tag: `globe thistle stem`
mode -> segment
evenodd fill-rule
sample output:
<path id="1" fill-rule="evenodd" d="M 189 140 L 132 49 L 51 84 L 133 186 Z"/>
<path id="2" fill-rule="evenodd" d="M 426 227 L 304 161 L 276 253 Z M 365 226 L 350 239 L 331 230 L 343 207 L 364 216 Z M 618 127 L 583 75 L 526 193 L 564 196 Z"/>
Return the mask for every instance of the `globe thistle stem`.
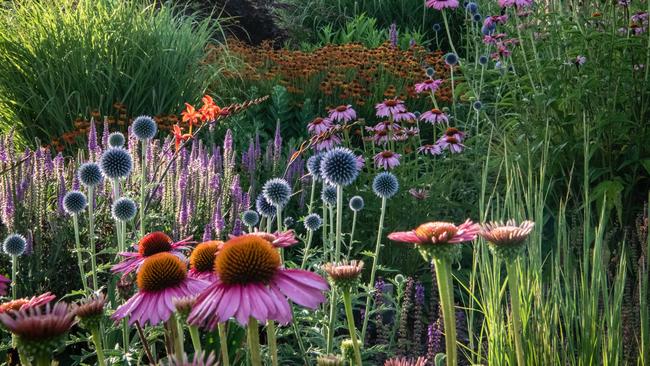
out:
<path id="1" fill-rule="evenodd" d="M 275 322 L 270 320 L 267 324 L 267 333 L 269 349 L 269 352 L 271 356 L 271 360 L 272 366 L 278 366 L 278 352 L 277 348 L 276 329 Z"/>
<path id="2" fill-rule="evenodd" d="M 525 360 L 522 339 L 522 321 L 520 315 L 519 288 L 518 277 L 517 260 L 507 261 L 506 265 L 511 301 L 511 309 L 516 355 L 518 365 L 526 365 Z"/>
<path id="3" fill-rule="evenodd" d="M 447 366 L 457 366 L 456 335 L 456 326 L 453 297 L 453 284 L 451 274 L 451 265 L 447 258 L 434 258 L 434 263 L 436 271 L 436 278 L 439 290 L 440 298 L 440 305 L 442 310 L 444 326 Z"/>
<path id="4" fill-rule="evenodd" d="M 251 366 L 262 366 L 262 362 L 260 350 L 259 332 L 258 327 L 258 323 L 256 319 L 250 316 L 248 324 L 248 344 L 250 355 Z"/>
<path id="5" fill-rule="evenodd" d="M 387 197 L 382 198 L 381 210 L 378 228 L 376 244 L 373 259 L 373 265 L 372 265 L 368 288 L 374 288 L 375 277 L 378 264 L 379 254 L 381 246 L 381 241 L 385 216 Z M 368 316 L 372 299 L 370 291 L 367 295 L 364 315 L 365 314 L 362 328 L 361 339 L 362 345 L 365 341 L 366 337 L 365 339 L 368 324 L 369 316 Z"/>
<path id="6" fill-rule="evenodd" d="M 354 240 L 354 235 L 356 227 L 357 215 L 357 211 L 353 209 L 353 216 L 352 225 L 349 243 L 347 256 L 349 259 L 350 255 L 351 257 Z"/>
<path id="7" fill-rule="evenodd" d="M 313 231 L 309 230 L 307 236 L 307 241 L 303 255 L 303 258 L 300 269 L 304 269 L 305 268 L 307 261 L 309 257 L 309 252 L 310 248 L 313 238 Z"/>
<path id="8" fill-rule="evenodd" d="M 88 208 L 89 220 L 88 218 L 89 226 L 89 234 L 91 262 L 92 280 L 92 287 L 94 292 L 96 292 L 98 288 L 97 272 L 96 257 L 95 236 L 94 225 L 94 186 L 88 186 Z"/>
<path id="9" fill-rule="evenodd" d="M 106 365 L 105 358 L 103 351 L 102 338 L 101 340 L 100 332 L 98 327 L 94 327 L 91 331 L 92 336 L 92 340 L 94 344 L 96 350 L 97 358 L 97 364 L 100 366 L 104 366 Z"/>
<path id="10" fill-rule="evenodd" d="M 89 293 L 88 289 L 85 273 L 80 242 L 79 227 L 78 221 L 78 217 L 77 213 L 72 215 L 73 224 L 75 239 L 75 248 L 80 275 L 80 279 L 85 293 Z"/>
<path id="11" fill-rule="evenodd" d="M 451 36 L 445 9 L 441 11 L 445 28 L 449 42 L 451 49 L 454 54 L 458 55 L 452 41 L 453 39 Z"/>
<path id="12" fill-rule="evenodd" d="M 361 357 L 360 348 L 356 333 L 356 328 L 354 322 L 354 318 L 352 308 L 352 304 L 351 297 L 349 289 L 343 289 L 343 299 L 347 321 L 348 328 L 349 332 L 353 345 L 356 365 L 362 365 L 362 361 Z"/>
<path id="13" fill-rule="evenodd" d="M 331 207 L 328 207 L 329 215 L 329 232 L 328 245 L 329 259 L 330 261 L 334 261 L 335 249 L 335 216 L 333 207 L 329 206 Z"/>
<path id="14" fill-rule="evenodd" d="M 335 263 L 340 261 L 341 248 L 342 236 L 342 225 L 343 203 L 343 186 L 337 184 L 336 188 L 337 196 L 336 229 L 336 244 L 334 258 Z"/>
<path id="15" fill-rule="evenodd" d="M 328 354 L 332 352 L 333 350 L 334 335 L 336 324 L 335 326 L 336 314 L 336 307 L 337 301 L 336 292 L 336 288 L 332 288 L 330 291 L 330 297 L 329 301 L 330 307 L 328 322 L 328 329 L 326 347 L 326 353 Z"/>
<path id="16" fill-rule="evenodd" d="M 227 336 L 226 323 L 218 323 L 218 331 L 220 343 L 220 348 L 222 359 L 223 366 L 230 366 L 228 347 Z M 259 346 L 259 335 L 258 337 L 258 348 Z M 197 331 L 197 337 L 198 335 L 198 329 Z M 259 354 L 259 347 L 258 352 Z"/>
<path id="17" fill-rule="evenodd" d="M 15 300 L 17 297 L 17 281 L 16 283 L 17 275 L 17 264 L 18 256 L 14 255 L 12 255 L 12 261 L 11 259 L 12 265 L 12 280 L 11 284 L 12 292 L 12 300 Z"/>
<path id="18" fill-rule="evenodd" d="M 313 212 L 313 208 L 315 195 L 316 181 L 312 178 L 311 184 L 311 188 L 310 199 L 308 209 L 308 214 L 314 213 Z"/>
<path id="19" fill-rule="evenodd" d="M 140 231 L 140 235 L 141 237 L 145 235 L 145 210 L 146 188 L 147 157 L 148 139 L 143 139 L 142 144 L 141 155 L 142 153 L 141 162 L 141 171 L 140 194 L 140 217 L 139 221 Z"/>
<path id="20" fill-rule="evenodd" d="M 282 207 L 278 205 L 277 207 L 276 205 L 276 217 L 277 231 L 280 232 L 282 231 L 283 222 L 282 219 Z M 271 233 L 271 231 L 268 232 Z"/>

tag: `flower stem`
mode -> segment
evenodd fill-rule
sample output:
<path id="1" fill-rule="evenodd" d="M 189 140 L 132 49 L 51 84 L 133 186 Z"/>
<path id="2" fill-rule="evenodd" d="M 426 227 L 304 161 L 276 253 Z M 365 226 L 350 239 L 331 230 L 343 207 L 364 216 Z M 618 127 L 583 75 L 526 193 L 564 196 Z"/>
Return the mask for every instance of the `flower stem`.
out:
<path id="1" fill-rule="evenodd" d="M 443 21 L 444 22 L 447 35 L 452 52 L 457 56 L 458 56 L 458 54 L 453 44 L 452 38 L 450 33 L 450 29 L 448 23 L 445 10 L 442 10 L 441 13 L 442 13 Z"/>
<path id="2" fill-rule="evenodd" d="M 331 206 L 328 207 L 329 215 L 329 234 L 328 245 L 330 261 L 334 261 L 335 247 L 335 228 L 334 219 L 335 221 L 334 208 Z"/>
<path id="3" fill-rule="evenodd" d="M 522 323 L 520 315 L 519 288 L 518 274 L 516 261 L 508 261 L 506 265 L 511 301 L 511 310 L 513 326 L 517 364 L 521 366 L 526 364 L 523 350 L 522 337 Z"/>
<path id="4" fill-rule="evenodd" d="M 220 343 L 220 347 L 222 359 L 223 366 L 228 366 L 230 365 L 228 349 L 226 323 L 218 323 L 218 330 Z M 257 339 L 258 345 L 258 354 L 259 352 L 259 335 Z M 250 338 L 249 341 L 250 344 Z"/>
<path id="5" fill-rule="evenodd" d="M 373 258 L 373 263 L 370 276 L 369 285 L 369 289 L 373 289 L 374 287 L 375 277 L 378 264 L 379 254 L 381 246 L 382 232 L 385 218 L 386 204 L 387 200 L 384 196 L 382 199 L 380 219 L 379 222 L 375 250 Z M 367 295 L 364 315 L 364 319 L 362 328 L 361 339 L 362 345 L 365 340 L 366 333 L 368 324 L 370 307 L 372 299 L 370 290 Z"/>
<path id="6" fill-rule="evenodd" d="M 276 332 L 275 321 L 269 320 L 267 324 L 267 335 L 269 348 L 269 352 L 271 356 L 272 366 L 278 366 L 278 356 L 277 345 Z"/>
<path id="7" fill-rule="evenodd" d="M 354 235 L 356 227 L 357 216 L 357 212 L 355 209 L 353 212 L 353 217 L 352 226 L 349 243 L 348 248 L 348 253 L 347 255 L 348 259 L 351 255 L 354 241 Z"/>
<path id="8" fill-rule="evenodd" d="M 311 214 L 313 211 L 313 207 L 315 194 L 316 182 L 312 176 L 311 183 L 311 188 L 310 199 L 308 209 L 308 214 Z"/>
<path id="9" fill-rule="evenodd" d="M 142 238 L 145 234 L 145 206 L 146 192 L 145 188 L 146 184 L 146 166 L 147 160 L 146 156 L 147 148 L 147 144 L 148 140 L 144 139 L 142 142 L 142 147 L 141 151 L 142 157 L 141 169 L 140 196 L 140 235 Z"/>
<path id="10" fill-rule="evenodd" d="M 105 361 L 105 357 L 103 351 L 103 347 L 101 338 L 98 327 L 95 327 L 91 332 L 92 336 L 92 340 L 94 344 L 96 350 L 97 358 L 97 362 L 99 366 L 104 366 L 106 365 Z"/>
<path id="11" fill-rule="evenodd" d="M 307 239 L 307 243 L 305 247 L 305 250 L 303 254 L 303 258 L 300 269 L 304 269 L 305 268 L 309 255 L 309 251 L 313 238 L 313 231 L 309 230 L 308 233 Z"/>
<path id="12" fill-rule="evenodd" d="M 343 199 L 343 188 L 340 184 L 336 186 L 337 196 L 336 229 L 336 246 L 334 260 L 336 262 L 340 261 L 341 244 L 342 238 L 342 232 L 341 234 L 342 229 Z"/>
<path id="13" fill-rule="evenodd" d="M 331 353 L 333 349 L 334 333 L 335 329 L 336 307 L 337 302 L 336 293 L 336 288 L 332 288 L 330 292 L 330 297 L 329 302 L 330 306 L 328 330 L 327 337 L 326 347 L 327 355 Z"/>
<path id="14" fill-rule="evenodd" d="M 18 257 L 14 255 L 12 255 L 12 280 L 11 284 L 12 292 L 12 298 L 14 301 L 17 297 L 17 261 Z"/>
<path id="15" fill-rule="evenodd" d="M 79 231 L 78 218 L 78 214 L 73 214 L 72 216 L 75 238 L 75 248 L 77 256 L 78 265 L 80 273 L 80 277 L 85 294 L 88 293 L 88 288 L 85 277 L 85 273 L 81 251 L 80 238 Z"/>
<path id="16" fill-rule="evenodd" d="M 350 337 L 352 341 L 355 355 L 356 365 L 362 365 L 362 361 L 361 356 L 359 344 L 357 338 L 356 332 L 356 328 L 354 322 L 352 307 L 352 303 L 349 289 L 343 290 L 343 299 L 347 321 Z"/>
<path id="17" fill-rule="evenodd" d="M 90 241 L 91 261 L 93 291 L 97 291 L 98 287 L 97 273 L 96 256 L 95 236 L 94 227 L 94 187 L 89 185 L 88 189 L 89 205 L 88 203 L 89 221 L 89 237 Z"/>
<path id="18" fill-rule="evenodd" d="M 36 359 L 36 366 L 49 366 L 51 365 L 51 361 L 50 357 L 46 356 L 41 356 Z"/>
<path id="19" fill-rule="evenodd" d="M 456 326 L 453 299 L 453 286 L 451 275 L 451 266 L 447 260 L 443 258 L 441 259 L 434 259 L 437 281 L 440 297 L 440 304 L 442 309 L 445 335 L 446 354 L 447 366 L 457 366 L 456 335 Z"/>
<path id="20" fill-rule="evenodd" d="M 195 355 L 196 354 L 202 353 L 202 349 L 198 327 L 193 325 L 188 325 L 188 329 L 193 346 Z"/>
<path id="21" fill-rule="evenodd" d="M 124 355 L 125 359 L 128 352 L 130 340 L 129 342 L 129 327 L 126 318 L 125 318 L 123 319 L 122 320 L 122 339 Z"/>
<path id="22" fill-rule="evenodd" d="M 282 209 L 280 206 L 276 206 L 276 211 L 277 227 L 277 231 L 280 232 L 282 231 Z M 271 233 L 270 230 L 269 233 Z"/>
<path id="23" fill-rule="evenodd" d="M 248 343 L 250 354 L 251 366 L 262 366 L 262 362 L 260 350 L 259 336 L 258 323 L 256 319 L 250 316 L 248 327 Z"/>

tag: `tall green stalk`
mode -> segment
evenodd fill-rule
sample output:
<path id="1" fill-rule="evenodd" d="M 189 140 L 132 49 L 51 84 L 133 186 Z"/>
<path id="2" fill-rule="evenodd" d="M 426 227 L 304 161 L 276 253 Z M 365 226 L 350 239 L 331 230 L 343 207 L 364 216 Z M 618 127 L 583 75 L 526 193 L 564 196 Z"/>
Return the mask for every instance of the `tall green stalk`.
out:
<path id="1" fill-rule="evenodd" d="M 341 244 L 342 240 L 342 226 L 343 204 L 343 186 L 338 185 L 336 186 L 337 198 L 336 226 L 336 243 L 334 259 L 335 263 L 340 261 Z"/>
<path id="2" fill-rule="evenodd" d="M 357 217 L 357 211 L 353 209 L 353 215 L 352 226 L 351 230 L 347 256 L 348 258 L 351 256 L 354 240 L 354 236 L 356 227 Z"/>
<path id="3" fill-rule="evenodd" d="M 373 265 L 372 265 L 370 277 L 368 285 L 369 290 L 374 288 L 375 279 L 378 263 L 379 258 L 379 254 L 381 247 L 381 242 L 385 217 L 387 198 L 383 197 L 382 199 L 381 210 L 377 234 L 375 249 L 373 257 Z M 371 304 L 372 298 L 370 291 L 367 294 L 365 309 L 364 315 L 365 313 L 362 329 L 361 338 L 361 342 L 364 343 L 368 324 L 370 308 Z"/>
<path id="4" fill-rule="evenodd" d="M 309 230 L 307 234 L 307 242 L 304 250 L 302 263 L 300 268 L 303 269 L 305 268 L 307 261 L 309 257 L 309 252 L 310 248 L 313 238 L 313 231 Z"/>
<path id="5" fill-rule="evenodd" d="M 146 175 L 147 167 L 147 161 L 146 156 L 148 145 L 149 140 L 143 138 L 142 143 L 141 155 L 142 153 L 141 162 L 141 171 L 140 194 L 140 221 L 140 237 L 144 237 L 145 233 L 145 213 L 146 187 L 147 179 Z"/>
<path id="6" fill-rule="evenodd" d="M 98 288 L 96 257 L 95 233 L 94 226 L 94 187 L 89 185 L 88 190 L 88 198 L 89 230 L 91 265 L 92 277 L 93 291 L 96 292 Z"/>
<path id="7" fill-rule="evenodd" d="M 97 358 L 97 362 L 99 366 L 104 366 L 106 365 L 105 358 L 103 350 L 103 346 L 102 341 L 98 327 L 94 327 L 91 331 L 92 336 L 92 340 L 94 344 L 96 350 Z"/>
<path id="8" fill-rule="evenodd" d="M 11 258 L 12 268 L 12 276 L 11 280 L 12 280 L 11 284 L 12 292 L 12 300 L 15 300 L 17 297 L 17 264 L 18 256 L 14 255 L 13 254 Z"/>
<path id="9" fill-rule="evenodd" d="M 517 362 L 519 366 L 526 365 L 523 348 L 522 337 L 522 333 L 523 329 L 520 314 L 519 290 L 517 264 L 516 260 L 509 260 L 506 264 L 511 301 L 511 311 L 515 344 Z"/>
<path id="10" fill-rule="evenodd" d="M 357 339 L 356 328 L 354 322 L 354 318 L 352 308 L 352 303 L 349 289 L 343 289 L 343 299 L 347 321 L 348 328 L 350 337 L 353 345 L 356 363 L 357 366 L 361 366 L 362 362 L 359 343 Z"/>
<path id="11" fill-rule="evenodd" d="M 194 325 L 188 325 L 188 329 L 194 350 L 194 354 L 198 354 L 202 352 L 202 348 L 200 340 L 200 336 L 198 327 Z"/>
<path id="12" fill-rule="evenodd" d="M 440 299 L 440 305 L 442 310 L 445 335 L 446 361 L 447 366 L 457 366 L 456 331 L 456 325 L 453 298 L 453 283 L 451 275 L 451 265 L 447 259 L 439 258 L 441 259 L 434 258 L 434 262 Z"/>
<path id="13" fill-rule="evenodd" d="M 271 356 L 272 366 L 278 366 L 278 355 L 276 335 L 276 331 L 275 322 L 270 319 L 267 324 L 267 333 L 269 349 L 269 352 Z"/>
<path id="14" fill-rule="evenodd" d="M 75 248 L 80 275 L 81 282 L 85 293 L 88 293 L 88 288 L 85 276 L 85 273 L 81 251 L 80 238 L 79 232 L 78 217 L 77 213 L 72 215 L 73 224 L 75 239 Z"/>
<path id="15" fill-rule="evenodd" d="M 218 323 L 218 332 L 219 336 L 220 348 L 222 359 L 223 366 L 230 366 L 227 335 L 226 323 Z M 258 338 L 258 354 L 259 352 L 259 336 Z M 250 344 L 250 339 L 249 342 Z"/>
<path id="16" fill-rule="evenodd" d="M 258 327 L 258 323 L 256 319 L 252 317 L 249 318 L 248 328 L 247 332 L 248 344 L 250 355 L 251 366 L 262 366 L 262 361 L 260 349 L 259 332 Z"/>

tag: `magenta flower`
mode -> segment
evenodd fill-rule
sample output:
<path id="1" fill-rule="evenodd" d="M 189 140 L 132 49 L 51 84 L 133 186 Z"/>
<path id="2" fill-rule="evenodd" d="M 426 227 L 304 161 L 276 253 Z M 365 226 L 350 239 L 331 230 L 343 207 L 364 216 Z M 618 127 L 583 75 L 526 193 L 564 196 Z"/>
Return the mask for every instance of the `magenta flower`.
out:
<path id="1" fill-rule="evenodd" d="M 428 198 L 429 194 L 427 190 L 423 188 L 412 188 L 408 191 L 415 199 L 420 200 L 424 200 Z"/>
<path id="2" fill-rule="evenodd" d="M 375 155 L 374 158 L 375 166 L 378 168 L 383 168 L 384 170 L 388 170 L 392 169 L 400 164 L 399 159 L 401 155 L 388 150 L 385 150 Z"/>
<path id="3" fill-rule="evenodd" d="M 433 93 L 433 92 L 437 91 L 440 86 L 443 82 L 443 80 L 441 79 L 428 79 L 424 81 L 415 85 L 415 92 L 419 94 L 428 91 Z"/>
<path id="4" fill-rule="evenodd" d="M 506 7 L 511 7 L 516 6 L 517 8 L 524 7 L 528 7 L 532 6 L 533 0 L 498 0 L 498 2 L 499 6 L 503 8 Z"/>
<path id="5" fill-rule="evenodd" d="M 366 127 L 366 130 L 370 132 L 381 131 L 387 131 L 391 130 L 395 131 L 401 129 L 400 125 L 396 123 L 387 120 L 382 122 L 377 123 L 374 127 Z"/>
<path id="6" fill-rule="evenodd" d="M 365 165 L 365 160 L 363 156 L 362 155 L 358 155 L 356 159 L 356 164 L 357 170 L 361 171 Z"/>
<path id="7" fill-rule="evenodd" d="M 450 127 L 446 129 L 445 134 L 446 137 L 452 137 L 462 142 L 463 138 L 464 140 L 465 133 L 453 127 Z M 444 139 L 440 139 L 440 141 L 442 140 Z"/>
<path id="8" fill-rule="evenodd" d="M 197 245 L 192 251 L 190 258 L 190 268 L 188 272 L 188 277 L 205 281 L 210 283 L 216 280 L 216 276 L 214 270 L 214 264 L 217 253 L 223 244 L 223 241 L 206 241 Z"/>
<path id="9" fill-rule="evenodd" d="M 1 275 L 0 276 L 0 296 L 5 296 L 7 293 L 8 288 L 10 283 L 11 283 L 11 280 Z"/>
<path id="10" fill-rule="evenodd" d="M 315 146 L 316 151 L 330 150 L 335 147 L 341 144 L 341 139 L 338 135 L 334 134 L 333 134 L 326 138 L 327 139 L 322 139 L 317 142 Z"/>
<path id="11" fill-rule="evenodd" d="M 177 256 L 182 260 L 186 259 L 182 251 L 190 248 L 186 245 L 191 243 L 191 236 L 178 242 L 174 242 L 168 235 L 162 232 L 153 232 L 146 235 L 140 240 L 138 244 L 133 246 L 136 252 L 123 252 L 118 254 L 125 259 L 111 268 L 112 272 L 126 275 L 140 267 L 146 258 L 155 254 L 162 252 L 169 252 Z"/>
<path id="12" fill-rule="evenodd" d="M 332 121 L 328 118 L 324 118 L 318 117 L 308 124 L 308 132 L 312 134 L 317 135 L 325 132 L 329 130 L 329 129 L 332 125 Z"/>
<path id="13" fill-rule="evenodd" d="M 387 99 L 382 102 L 375 105 L 376 113 L 376 117 L 388 117 L 396 115 L 396 114 L 406 112 L 406 108 L 401 100 L 395 99 Z"/>
<path id="14" fill-rule="evenodd" d="M 371 141 L 377 144 L 382 145 L 386 144 L 389 140 L 389 134 L 387 130 L 373 130 L 373 135 L 366 138 L 366 140 Z"/>
<path id="15" fill-rule="evenodd" d="M 436 108 L 432 109 L 432 110 L 425 112 L 421 114 L 420 119 L 421 120 L 428 122 L 432 124 L 441 123 L 448 123 L 448 118 L 446 114 L 440 110 Z"/>
<path id="16" fill-rule="evenodd" d="M 438 144 L 427 144 L 422 146 L 417 149 L 418 153 L 421 153 L 433 155 L 440 155 L 442 152 L 442 150 Z"/>
<path id="17" fill-rule="evenodd" d="M 410 231 L 404 232 L 395 232 L 388 235 L 389 239 L 396 241 L 416 244 L 418 246 L 446 244 L 455 244 L 475 240 L 481 229 L 479 225 L 474 223 L 469 218 L 466 222 L 458 226 L 449 222 L 442 222 L 438 221 L 425 223 Z"/>
<path id="18" fill-rule="evenodd" d="M 261 231 L 255 231 L 250 233 L 237 236 L 230 236 L 230 240 L 231 239 L 247 235 L 251 235 L 259 237 L 271 243 L 274 247 L 279 248 L 283 248 L 291 246 L 299 242 L 295 237 L 295 232 L 292 230 L 286 230 L 288 231 L 281 232 L 269 233 Z"/>
<path id="19" fill-rule="evenodd" d="M 329 111 L 329 117 L 332 121 L 347 122 L 354 120 L 357 118 L 356 112 L 351 105 L 341 105 Z"/>
<path id="20" fill-rule="evenodd" d="M 393 119 L 397 122 L 408 121 L 413 121 L 417 120 L 415 114 L 407 111 L 399 113 L 398 113 L 394 115 Z"/>
<path id="21" fill-rule="evenodd" d="M 17 311 L 22 310 L 27 310 L 33 308 L 40 307 L 49 303 L 57 297 L 49 292 L 47 292 L 40 295 L 29 298 L 23 298 L 9 301 L 0 305 L 0 314 L 11 310 Z"/>
<path id="22" fill-rule="evenodd" d="M 458 8 L 459 4 L 458 0 L 427 0 L 426 2 L 426 6 L 437 10 L 441 10 L 447 8 L 453 9 Z"/>
<path id="23" fill-rule="evenodd" d="M 213 330 L 219 322 L 224 322 L 233 317 L 242 325 L 247 325 L 251 316 L 263 324 L 272 319 L 284 325 L 292 320 L 292 311 L 288 299 L 299 305 L 314 309 L 325 300 L 323 292 L 330 288 L 322 277 L 308 271 L 282 268 L 280 256 L 276 248 L 269 242 L 256 235 L 244 235 L 229 240 L 220 251 L 215 262 L 215 271 L 219 279 L 206 289 L 197 297 L 197 302 L 188 318 L 189 323 Z"/>
<path id="24" fill-rule="evenodd" d="M 450 136 L 444 136 L 436 143 L 440 146 L 441 150 L 448 149 L 453 153 L 458 153 L 462 152 L 465 147 L 457 138 Z"/>
<path id="25" fill-rule="evenodd" d="M 160 252 L 145 259 L 137 274 L 137 284 L 139 291 L 116 310 L 111 317 L 116 322 L 128 316 L 130 326 L 137 321 L 143 325 L 147 323 L 154 325 L 167 321 L 175 310 L 174 298 L 190 297 L 197 294 L 207 287 L 207 282 L 187 276 L 186 264 L 179 258 L 169 252 Z"/>

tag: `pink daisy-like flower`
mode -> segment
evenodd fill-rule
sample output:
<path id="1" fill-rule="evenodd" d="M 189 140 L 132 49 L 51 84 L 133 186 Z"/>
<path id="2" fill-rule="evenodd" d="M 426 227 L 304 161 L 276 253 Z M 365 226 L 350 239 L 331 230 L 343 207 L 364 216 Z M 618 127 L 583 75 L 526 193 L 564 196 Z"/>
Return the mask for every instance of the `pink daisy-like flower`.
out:
<path id="1" fill-rule="evenodd" d="M 351 121 L 356 119 L 357 117 L 356 111 L 353 109 L 351 105 L 341 105 L 329 111 L 329 117 L 332 121 L 347 122 Z"/>
<path id="2" fill-rule="evenodd" d="M 371 127 L 366 127 L 366 130 L 370 132 L 381 131 L 387 131 L 391 130 L 395 131 L 400 129 L 401 128 L 399 124 L 389 121 L 384 121 L 377 123 L 375 126 Z"/>
<path id="3" fill-rule="evenodd" d="M 146 258 L 137 273 L 137 284 L 139 291 L 115 311 L 111 318 L 116 322 L 128 316 L 130 325 L 137 321 L 143 325 L 147 323 L 154 325 L 167 321 L 175 310 L 174 299 L 196 295 L 207 287 L 207 282 L 187 276 L 186 264 L 179 258 L 169 252 L 161 252 Z"/>
<path id="4" fill-rule="evenodd" d="M 218 251 L 223 244 L 223 241 L 207 241 L 197 245 L 192 251 L 190 258 L 190 268 L 188 272 L 189 277 L 206 281 L 213 282 L 216 278 L 214 271 L 214 263 Z"/>
<path id="5" fill-rule="evenodd" d="M 220 251 L 215 262 L 215 271 L 219 279 L 203 291 L 199 296 L 196 304 L 188 318 L 189 323 L 210 329 L 214 329 L 218 323 L 226 321 L 234 316 L 239 324 L 246 325 L 252 316 L 261 323 L 273 320 L 285 325 L 292 320 L 292 312 L 288 299 L 302 306 L 314 309 L 325 300 L 323 292 L 329 288 L 327 282 L 320 276 L 311 272 L 297 269 L 286 269 L 281 266 L 281 258 L 276 248 L 269 242 L 256 235 L 244 235 L 228 240 Z"/>
<path id="6" fill-rule="evenodd" d="M 442 222 L 438 221 L 425 223 L 410 231 L 404 232 L 395 232 L 388 235 L 388 238 L 395 241 L 411 243 L 419 245 L 455 244 L 475 240 L 482 227 L 468 219 L 465 223 L 458 225 L 448 222 Z"/>
<path id="7" fill-rule="evenodd" d="M 335 147 L 341 144 L 341 139 L 338 135 L 334 134 L 333 134 L 328 137 L 328 138 L 320 140 L 316 143 L 315 148 L 317 151 L 330 150 Z"/>
<path id="8" fill-rule="evenodd" d="M 420 117 L 420 120 L 428 122 L 432 124 L 441 123 L 445 122 L 446 123 L 448 122 L 448 118 L 446 114 L 440 110 L 436 108 L 434 108 L 429 111 L 422 113 Z"/>
<path id="9" fill-rule="evenodd" d="M 424 200 L 428 198 L 429 197 L 429 193 L 426 189 L 422 188 L 412 188 L 409 190 L 409 194 L 418 200 Z"/>
<path id="10" fill-rule="evenodd" d="M 169 252 L 177 256 L 182 260 L 186 259 L 182 251 L 190 248 L 186 245 L 191 243 L 191 236 L 178 242 L 174 242 L 168 235 L 162 232 L 153 232 L 146 235 L 140 240 L 138 244 L 133 246 L 136 252 L 123 252 L 118 254 L 124 258 L 123 261 L 115 265 L 111 269 L 112 272 L 126 275 L 140 267 L 146 258 L 155 254 L 163 252 Z"/>
<path id="11" fill-rule="evenodd" d="M 396 114 L 405 112 L 406 108 L 401 100 L 397 99 L 387 99 L 382 102 L 375 105 L 376 113 L 376 117 L 389 117 Z"/>
<path id="12" fill-rule="evenodd" d="M 407 111 L 395 114 L 393 118 L 395 122 L 411 121 L 415 121 L 417 119 L 416 118 L 415 114 Z"/>
<path id="13" fill-rule="evenodd" d="M 458 153 L 462 152 L 465 147 L 456 137 L 450 136 L 443 136 L 437 143 L 442 150 L 447 149 L 448 149 L 453 153 Z"/>
<path id="14" fill-rule="evenodd" d="M 529 7 L 533 4 L 533 0 L 498 0 L 498 3 L 500 7 L 511 7 L 515 6 L 519 8 L 520 7 Z"/>
<path id="15" fill-rule="evenodd" d="M 237 236 L 230 235 L 230 239 L 245 235 L 252 235 L 257 236 L 271 243 L 274 247 L 279 248 L 283 248 L 291 246 L 299 242 L 295 237 L 295 232 L 292 230 L 288 230 L 283 232 L 268 233 L 263 231 L 254 231 L 250 233 Z"/>
<path id="16" fill-rule="evenodd" d="M 54 300 L 57 297 L 49 292 L 47 292 L 40 295 L 29 298 L 23 298 L 9 301 L 0 305 L 0 314 L 11 310 L 19 311 L 17 310 L 26 310 L 32 308 L 39 307 L 47 304 Z"/>
<path id="17" fill-rule="evenodd" d="M 447 8 L 453 9 L 458 8 L 459 4 L 458 0 L 427 0 L 426 2 L 426 6 L 437 10 L 441 10 Z"/>
<path id="18" fill-rule="evenodd" d="M 438 144 L 427 144 L 422 146 L 417 149 L 418 153 L 421 153 L 433 155 L 440 155 L 442 152 L 442 150 Z"/>
<path id="19" fill-rule="evenodd" d="M 445 132 L 445 136 L 449 137 L 453 137 L 457 139 L 458 141 L 462 141 L 464 139 L 465 133 L 461 131 L 454 127 L 448 127 Z"/>
<path id="20" fill-rule="evenodd" d="M 323 133 L 329 130 L 329 129 L 332 125 L 331 119 L 318 117 L 308 124 L 308 132 L 315 135 Z"/>
<path id="21" fill-rule="evenodd" d="M 0 276 L 0 296 L 5 296 L 7 293 L 8 288 L 10 283 L 11 283 L 11 280 L 1 275 Z"/>
<path id="22" fill-rule="evenodd" d="M 365 160 L 363 156 L 362 155 L 358 155 L 356 159 L 356 166 L 358 171 L 362 170 L 365 165 Z"/>
<path id="23" fill-rule="evenodd" d="M 443 82 L 443 80 L 441 79 L 428 79 L 424 81 L 415 85 L 415 92 L 419 94 L 427 91 L 432 92 L 436 92 Z"/>
<path id="24" fill-rule="evenodd" d="M 373 135 L 371 136 L 366 137 L 366 141 L 371 141 L 377 144 L 381 145 L 385 145 L 389 140 L 389 135 L 388 131 L 384 130 L 373 130 Z"/>
<path id="25" fill-rule="evenodd" d="M 400 164 L 399 160 L 401 155 L 388 150 L 385 150 L 375 155 L 374 158 L 375 166 L 379 168 L 383 168 L 384 170 L 388 170 L 392 169 Z"/>
<path id="26" fill-rule="evenodd" d="M 16 311 L 5 312 L 0 314 L 0 321 L 6 329 L 17 337 L 21 348 L 30 358 L 42 357 L 50 355 L 60 345 L 63 335 L 64 337 L 76 322 L 75 313 L 69 310 L 69 305 L 60 301 L 52 307 L 50 303 L 43 307 L 34 307 L 27 309 L 23 309 Z"/>

